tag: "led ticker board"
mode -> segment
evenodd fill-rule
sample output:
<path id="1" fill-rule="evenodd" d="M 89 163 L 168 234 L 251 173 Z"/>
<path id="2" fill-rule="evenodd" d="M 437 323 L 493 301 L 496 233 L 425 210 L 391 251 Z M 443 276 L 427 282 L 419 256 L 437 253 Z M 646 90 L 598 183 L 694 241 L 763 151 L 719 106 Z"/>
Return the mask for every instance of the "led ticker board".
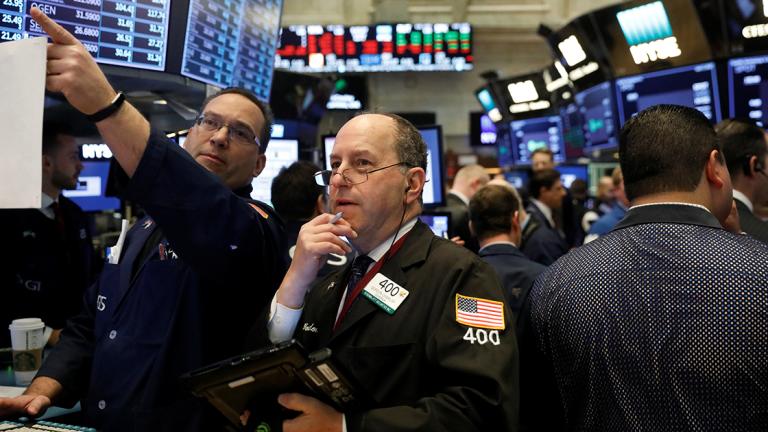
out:
<path id="1" fill-rule="evenodd" d="M 265 102 L 269 99 L 275 51 L 283 0 L 190 0 L 181 74 L 219 87 L 240 86 L 248 89 Z"/>
<path id="2" fill-rule="evenodd" d="M 616 91 L 617 95 L 619 120 L 622 126 L 632 115 L 651 106 L 662 104 L 676 104 L 698 109 L 713 123 L 719 122 L 721 118 L 716 68 L 713 62 L 654 72 L 616 80 Z"/>
<path id="3" fill-rule="evenodd" d="M 303 73 L 312 72 L 381 72 L 404 71 L 462 71 L 471 70 L 473 66 L 472 49 L 472 31 L 469 23 L 408 24 L 408 23 L 363 26 L 322 25 L 292 26 L 282 28 L 279 46 L 276 53 L 275 68 Z"/>
<path id="4" fill-rule="evenodd" d="M 732 59 L 728 61 L 729 111 L 731 118 L 748 118 L 764 129 L 768 123 L 768 85 L 768 56 L 759 56 L 746 58 Z"/>
<path id="5" fill-rule="evenodd" d="M 45 35 L 41 27 L 30 17 L 29 10 L 35 5 L 80 40 L 91 55 L 101 63 L 155 70 L 165 70 L 165 64 L 170 4 L 170 0 L 135 0 L 131 1 L 93 0 L 63 0 L 53 1 L 1 0 L 0 5 L 0 42 Z"/>

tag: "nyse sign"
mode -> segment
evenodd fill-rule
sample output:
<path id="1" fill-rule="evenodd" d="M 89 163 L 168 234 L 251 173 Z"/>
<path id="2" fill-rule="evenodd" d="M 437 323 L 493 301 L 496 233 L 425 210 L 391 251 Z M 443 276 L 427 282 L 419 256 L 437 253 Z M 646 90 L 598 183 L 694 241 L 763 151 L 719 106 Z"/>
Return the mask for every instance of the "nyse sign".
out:
<path id="1" fill-rule="evenodd" d="M 631 46 L 630 51 L 634 61 L 637 65 L 669 58 L 677 57 L 681 55 L 681 51 L 678 45 L 676 37 L 673 36 Z"/>

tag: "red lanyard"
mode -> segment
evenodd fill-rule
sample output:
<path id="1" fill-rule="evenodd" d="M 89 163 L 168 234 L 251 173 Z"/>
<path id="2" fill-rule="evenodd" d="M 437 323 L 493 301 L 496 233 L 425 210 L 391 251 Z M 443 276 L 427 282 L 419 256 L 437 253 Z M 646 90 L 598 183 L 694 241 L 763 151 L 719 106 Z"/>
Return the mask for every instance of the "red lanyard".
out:
<path id="1" fill-rule="evenodd" d="M 345 316 L 348 312 L 352 305 L 363 289 L 379 271 L 386 261 L 397 253 L 403 244 L 410 231 L 397 240 L 380 260 L 376 262 L 373 266 L 355 286 L 352 291 L 348 293 L 343 307 L 338 317 L 334 326 L 334 331 L 336 331 Z"/>

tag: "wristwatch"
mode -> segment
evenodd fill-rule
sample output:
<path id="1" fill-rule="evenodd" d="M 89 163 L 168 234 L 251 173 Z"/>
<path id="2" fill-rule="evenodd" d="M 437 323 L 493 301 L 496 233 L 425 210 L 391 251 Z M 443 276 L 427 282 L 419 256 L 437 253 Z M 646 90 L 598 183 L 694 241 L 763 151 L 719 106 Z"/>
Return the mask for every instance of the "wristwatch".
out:
<path id="1" fill-rule="evenodd" d="M 115 113 L 122 105 L 125 101 L 125 94 L 122 92 L 118 92 L 116 96 L 109 105 L 93 114 L 87 115 L 86 114 L 86 118 L 90 121 L 95 123 L 103 120 L 109 117 Z"/>

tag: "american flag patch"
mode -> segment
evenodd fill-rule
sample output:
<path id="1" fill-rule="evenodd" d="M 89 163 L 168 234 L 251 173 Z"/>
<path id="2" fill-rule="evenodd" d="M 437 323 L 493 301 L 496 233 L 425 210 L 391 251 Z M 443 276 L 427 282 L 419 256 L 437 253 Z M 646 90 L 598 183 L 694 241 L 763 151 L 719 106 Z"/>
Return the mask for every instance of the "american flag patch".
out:
<path id="1" fill-rule="evenodd" d="M 456 319 L 458 323 L 470 326 L 482 328 L 503 330 L 505 329 L 504 310 L 502 302 L 472 297 L 463 296 L 456 293 Z"/>

